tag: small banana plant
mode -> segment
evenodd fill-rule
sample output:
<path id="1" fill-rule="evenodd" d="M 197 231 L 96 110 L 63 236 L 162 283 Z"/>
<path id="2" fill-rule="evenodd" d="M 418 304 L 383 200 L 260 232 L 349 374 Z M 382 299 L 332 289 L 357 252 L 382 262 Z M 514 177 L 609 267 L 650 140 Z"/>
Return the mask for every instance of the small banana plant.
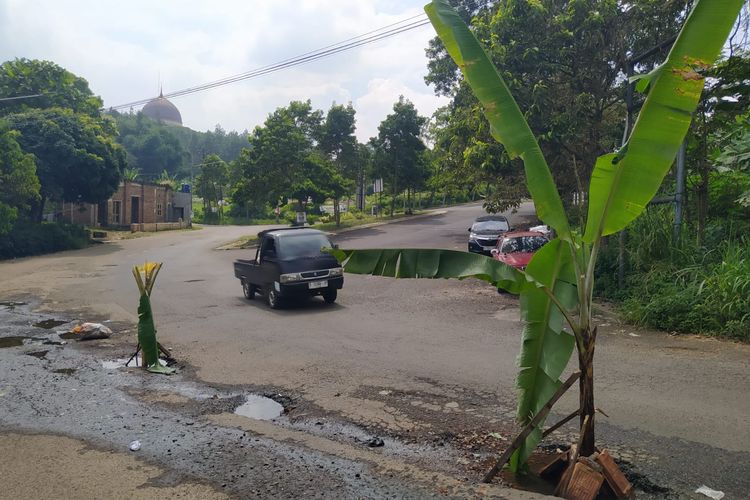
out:
<path id="1" fill-rule="evenodd" d="M 138 312 L 138 342 L 143 354 L 143 366 L 150 372 L 154 373 L 171 374 L 175 372 L 174 368 L 161 365 L 159 359 L 159 347 L 156 337 L 156 330 L 151 306 L 150 297 L 158 274 L 163 263 L 147 262 L 140 266 L 134 266 L 132 271 L 140 293 Z"/>

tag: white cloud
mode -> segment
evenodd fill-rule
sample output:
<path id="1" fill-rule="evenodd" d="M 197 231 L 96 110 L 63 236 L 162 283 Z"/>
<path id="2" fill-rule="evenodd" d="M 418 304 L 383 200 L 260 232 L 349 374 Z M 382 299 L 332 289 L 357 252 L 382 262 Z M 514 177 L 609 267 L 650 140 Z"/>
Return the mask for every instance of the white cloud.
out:
<path id="1" fill-rule="evenodd" d="M 422 13 L 423 0 L 387 1 L 316 0 L 230 1 L 203 2 L 134 0 L 128 2 L 100 1 L 6 0 L 0 4 L 0 61 L 21 57 L 51 60 L 87 79 L 93 91 L 102 96 L 106 105 L 116 105 L 156 95 L 160 74 L 166 92 L 202 84 L 283 60 Z M 217 123 L 229 130 L 251 129 L 276 108 L 294 100 L 311 99 L 314 106 L 326 110 L 332 102 L 352 102 L 357 110 L 358 136 L 363 141 L 376 133 L 379 122 L 388 114 L 401 93 L 414 102 L 422 115 L 430 115 L 441 102 L 423 82 L 426 66 L 424 49 L 433 32 L 428 25 L 389 39 L 286 70 L 172 100 L 180 109 L 185 125 L 198 130 L 212 129 Z"/>

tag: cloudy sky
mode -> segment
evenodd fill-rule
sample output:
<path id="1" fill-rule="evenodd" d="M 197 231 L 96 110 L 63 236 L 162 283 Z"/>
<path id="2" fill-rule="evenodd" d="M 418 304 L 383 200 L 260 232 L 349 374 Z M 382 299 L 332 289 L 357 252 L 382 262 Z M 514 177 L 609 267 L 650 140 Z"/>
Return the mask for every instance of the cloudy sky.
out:
<path id="1" fill-rule="evenodd" d="M 0 0 L 0 61 L 21 57 L 51 60 L 89 81 L 92 91 L 102 97 L 106 106 L 114 106 L 158 95 L 159 76 L 165 93 L 220 79 L 293 57 L 382 27 L 422 13 L 423 0 L 246 0 L 182 1 L 173 0 L 85 1 Z M 268 113 L 292 100 L 311 99 L 314 106 L 326 110 L 331 104 L 352 102 L 357 112 L 357 136 L 363 141 L 376 134 L 378 124 L 388 114 L 401 93 L 415 103 L 421 114 L 428 116 L 443 103 L 423 81 L 426 70 L 425 48 L 434 31 L 429 25 L 381 41 L 297 67 L 172 100 L 181 112 L 184 125 L 197 130 L 213 129 L 216 123 L 229 130 L 251 129 L 262 122 Z"/>

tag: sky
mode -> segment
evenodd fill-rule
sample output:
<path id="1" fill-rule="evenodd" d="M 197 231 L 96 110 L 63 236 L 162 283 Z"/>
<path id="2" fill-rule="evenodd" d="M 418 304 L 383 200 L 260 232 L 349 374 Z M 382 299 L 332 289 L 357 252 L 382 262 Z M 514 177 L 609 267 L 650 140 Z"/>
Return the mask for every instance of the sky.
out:
<path id="1" fill-rule="evenodd" d="M 235 0 L 194 1 L 160 0 L 98 1 L 0 0 L 0 62 L 19 57 L 49 60 L 88 80 L 91 90 L 102 98 L 106 108 L 158 95 L 160 80 L 164 94 L 242 73 L 335 43 L 422 13 L 425 0 Z M 217 123 L 227 130 L 248 131 L 261 124 L 269 113 L 293 100 L 311 100 L 314 108 L 326 110 L 334 103 L 352 103 L 357 113 L 357 136 L 363 142 L 376 135 L 378 126 L 402 94 L 414 103 L 421 115 L 428 116 L 447 102 L 424 83 L 427 61 L 424 50 L 435 31 L 428 25 L 396 36 L 290 69 L 171 100 L 180 110 L 184 125 L 198 131 L 213 130 Z"/>

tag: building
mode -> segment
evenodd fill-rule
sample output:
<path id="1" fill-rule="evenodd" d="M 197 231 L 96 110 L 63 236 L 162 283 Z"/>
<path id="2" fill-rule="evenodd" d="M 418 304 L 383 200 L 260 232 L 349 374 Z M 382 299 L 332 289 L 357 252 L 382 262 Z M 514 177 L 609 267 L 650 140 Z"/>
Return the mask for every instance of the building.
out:
<path id="1" fill-rule="evenodd" d="M 129 181 L 123 181 L 113 195 L 106 201 L 98 204 L 78 203 L 62 203 L 61 214 L 62 219 L 68 222 L 90 226 L 128 227 L 132 230 L 148 231 L 174 228 L 170 226 L 159 227 L 154 225 L 171 223 L 177 227 L 187 227 L 191 225 L 192 209 L 192 196 L 190 192 L 175 192 L 170 186 Z"/>
<path id="2" fill-rule="evenodd" d="M 162 91 L 160 90 L 159 97 L 151 100 L 142 108 L 141 112 L 146 116 L 152 119 L 165 124 L 177 126 L 182 126 L 182 120 L 180 112 L 177 107 L 164 97 Z"/>

